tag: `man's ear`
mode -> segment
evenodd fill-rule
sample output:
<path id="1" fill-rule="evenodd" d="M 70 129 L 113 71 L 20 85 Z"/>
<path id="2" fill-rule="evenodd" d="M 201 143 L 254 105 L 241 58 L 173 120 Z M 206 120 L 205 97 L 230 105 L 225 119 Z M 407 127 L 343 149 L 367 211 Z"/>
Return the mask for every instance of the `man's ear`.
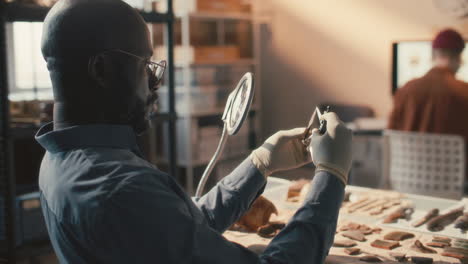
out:
<path id="1" fill-rule="evenodd" d="M 105 82 L 105 57 L 102 53 L 98 55 L 93 56 L 89 59 L 88 66 L 88 73 L 90 77 L 91 78 L 97 82 L 100 86 L 104 86 Z"/>

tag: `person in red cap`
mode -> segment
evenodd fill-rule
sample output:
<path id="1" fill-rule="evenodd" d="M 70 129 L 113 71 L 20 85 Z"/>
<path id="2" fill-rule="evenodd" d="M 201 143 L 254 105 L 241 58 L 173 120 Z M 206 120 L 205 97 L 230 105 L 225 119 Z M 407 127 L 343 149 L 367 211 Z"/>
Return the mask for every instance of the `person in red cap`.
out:
<path id="1" fill-rule="evenodd" d="M 423 76 L 419 78 L 411 80 L 402 87 L 398 89 L 394 97 L 394 107 L 389 119 L 388 128 L 394 130 L 461 135 L 465 140 L 468 144 L 468 122 L 459 117 L 468 114 L 468 83 L 456 79 L 455 75 L 462 62 L 461 54 L 465 47 L 465 42 L 462 36 L 457 32 L 451 29 L 447 29 L 438 33 L 432 43 L 433 57 L 433 68 Z"/>

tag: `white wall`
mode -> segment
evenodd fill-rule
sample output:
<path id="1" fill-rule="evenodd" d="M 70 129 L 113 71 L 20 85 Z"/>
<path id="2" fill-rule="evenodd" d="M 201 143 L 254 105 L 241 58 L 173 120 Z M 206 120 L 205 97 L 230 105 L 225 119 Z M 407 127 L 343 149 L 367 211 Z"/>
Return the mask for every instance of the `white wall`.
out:
<path id="1" fill-rule="evenodd" d="M 447 27 L 452 27 L 466 33 L 468 32 L 468 20 L 454 18 L 436 8 L 432 0 L 258 0 L 256 5 L 262 9 L 269 9 L 271 32 L 263 31 L 262 38 L 261 69 L 262 77 L 262 121 L 264 138 L 277 130 L 305 125 L 315 105 L 321 102 L 327 101 L 367 105 L 373 108 L 379 117 L 386 117 L 391 109 L 391 43 L 398 40 L 431 39 L 438 30 Z"/>

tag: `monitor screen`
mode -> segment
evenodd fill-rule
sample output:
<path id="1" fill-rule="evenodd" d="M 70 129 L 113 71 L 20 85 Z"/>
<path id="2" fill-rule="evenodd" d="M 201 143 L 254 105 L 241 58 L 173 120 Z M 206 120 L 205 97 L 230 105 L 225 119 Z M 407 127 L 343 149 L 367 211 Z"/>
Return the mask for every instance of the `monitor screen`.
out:
<path id="1" fill-rule="evenodd" d="M 432 52 L 431 41 L 406 41 L 393 44 L 393 70 L 392 91 L 394 92 L 401 87 L 407 82 L 411 80 L 422 76 L 432 68 Z M 456 77 L 461 80 L 468 82 L 468 51 L 466 48 L 462 54 L 462 65 L 457 73 Z"/>

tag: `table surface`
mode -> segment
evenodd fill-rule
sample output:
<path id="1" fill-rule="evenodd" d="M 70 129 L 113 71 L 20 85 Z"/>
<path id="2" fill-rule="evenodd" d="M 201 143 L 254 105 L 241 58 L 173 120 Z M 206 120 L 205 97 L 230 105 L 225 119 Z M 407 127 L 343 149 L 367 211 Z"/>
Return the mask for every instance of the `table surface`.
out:
<path id="1" fill-rule="evenodd" d="M 431 197 L 418 195 L 412 195 L 406 194 L 403 199 L 410 201 L 415 206 L 415 213 L 410 221 L 400 220 L 394 224 L 382 224 L 381 221 L 385 214 L 378 217 L 356 213 L 348 215 L 347 210 L 341 209 L 338 225 L 346 224 L 348 222 L 353 222 L 367 225 L 371 227 L 379 227 L 384 230 L 379 234 L 373 234 L 366 236 L 367 241 L 363 242 L 356 242 L 364 254 L 353 256 L 346 255 L 343 248 L 332 247 L 325 263 L 366 263 L 358 259 L 367 253 L 372 254 L 380 257 L 385 263 L 398 263 L 389 256 L 389 252 L 400 252 L 404 253 L 408 256 L 414 256 L 429 257 L 434 259 L 434 263 L 461 263 L 458 259 L 448 257 L 444 257 L 438 254 L 424 254 L 409 249 L 417 238 L 424 244 L 431 241 L 433 236 L 442 236 L 456 238 L 468 238 L 466 234 L 459 233 L 460 231 L 447 227 L 444 231 L 435 233 L 427 231 L 424 226 L 416 229 L 412 228 L 409 223 L 423 215 L 429 210 L 436 207 L 440 209 L 441 213 L 452 208 L 456 207 L 465 202 Z M 285 198 L 289 181 L 273 179 L 274 184 L 269 183 L 263 195 L 274 202 L 279 212 L 278 216 L 273 215 L 270 220 L 275 221 L 288 221 L 300 206 L 300 203 L 287 202 Z M 227 239 L 243 245 L 258 253 L 262 252 L 271 239 L 263 238 L 254 233 L 248 233 L 236 231 L 227 231 L 223 234 Z M 371 247 L 370 243 L 376 239 L 383 239 L 383 236 L 387 233 L 400 230 L 411 232 L 416 237 L 400 242 L 401 246 L 392 250 L 388 250 Z M 390 195 L 400 194 L 390 191 L 365 188 L 353 186 L 349 186 L 345 189 L 353 195 L 358 194 L 376 193 Z M 334 240 L 345 239 L 340 233 L 337 233 Z M 444 249 L 434 248 L 440 254 Z"/>

